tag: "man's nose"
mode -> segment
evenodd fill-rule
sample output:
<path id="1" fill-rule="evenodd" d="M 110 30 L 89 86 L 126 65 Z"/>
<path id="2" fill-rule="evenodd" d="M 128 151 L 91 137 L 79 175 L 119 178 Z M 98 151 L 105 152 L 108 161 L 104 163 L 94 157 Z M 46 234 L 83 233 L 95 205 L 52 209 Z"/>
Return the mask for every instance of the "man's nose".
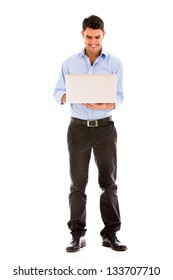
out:
<path id="1" fill-rule="evenodd" d="M 94 38 L 91 39 L 91 44 L 94 44 L 92 45 L 96 44 L 96 39 Z"/>

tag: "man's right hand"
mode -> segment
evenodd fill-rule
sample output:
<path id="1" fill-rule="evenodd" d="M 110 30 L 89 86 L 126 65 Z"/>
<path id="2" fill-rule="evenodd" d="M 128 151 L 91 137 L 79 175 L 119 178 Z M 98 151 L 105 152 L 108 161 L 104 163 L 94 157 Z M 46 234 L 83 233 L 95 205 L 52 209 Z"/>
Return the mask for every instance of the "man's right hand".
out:
<path id="1" fill-rule="evenodd" d="M 61 101 L 63 104 L 66 103 L 66 95 L 65 93 L 62 97 Z"/>

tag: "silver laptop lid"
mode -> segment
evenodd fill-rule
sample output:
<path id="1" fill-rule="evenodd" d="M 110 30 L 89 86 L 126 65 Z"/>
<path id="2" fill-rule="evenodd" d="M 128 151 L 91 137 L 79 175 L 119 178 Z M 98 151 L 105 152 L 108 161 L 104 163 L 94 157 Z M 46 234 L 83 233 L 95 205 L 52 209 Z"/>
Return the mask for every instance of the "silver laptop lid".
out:
<path id="1" fill-rule="evenodd" d="M 71 103 L 115 103 L 116 95 L 116 75 L 114 74 L 68 74 L 70 75 L 66 75 L 66 102 Z"/>

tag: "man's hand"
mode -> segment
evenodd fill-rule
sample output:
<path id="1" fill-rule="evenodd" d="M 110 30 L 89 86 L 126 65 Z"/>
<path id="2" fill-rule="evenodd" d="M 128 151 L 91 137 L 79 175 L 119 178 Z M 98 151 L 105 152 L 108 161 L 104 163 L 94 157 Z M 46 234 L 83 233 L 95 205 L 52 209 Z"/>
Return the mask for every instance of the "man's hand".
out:
<path id="1" fill-rule="evenodd" d="M 116 103 L 84 103 L 81 105 L 83 105 L 91 109 L 98 110 L 109 110 L 114 109 L 116 105 L 114 104 Z"/>
<path id="2" fill-rule="evenodd" d="M 61 101 L 62 103 L 66 103 L 66 95 L 65 93 L 62 97 Z"/>

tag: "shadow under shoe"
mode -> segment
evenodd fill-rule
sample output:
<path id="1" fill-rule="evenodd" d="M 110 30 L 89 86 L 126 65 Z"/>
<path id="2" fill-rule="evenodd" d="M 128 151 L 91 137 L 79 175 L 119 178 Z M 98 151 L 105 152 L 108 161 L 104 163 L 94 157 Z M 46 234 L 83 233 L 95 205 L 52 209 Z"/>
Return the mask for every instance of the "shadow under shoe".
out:
<path id="1" fill-rule="evenodd" d="M 66 249 L 67 252 L 76 252 L 80 250 L 82 248 L 86 246 L 86 242 L 84 238 L 82 237 L 73 237 L 71 242 L 70 243 L 70 244 Z"/>
<path id="2" fill-rule="evenodd" d="M 127 250 L 127 246 L 122 244 L 117 238 L 115 233 L 110 233 L 106 235 L 103 239 L 102 246 L 107 247 L 111 247 L 113 250 L 118 251 L 123 251 Z"/>

